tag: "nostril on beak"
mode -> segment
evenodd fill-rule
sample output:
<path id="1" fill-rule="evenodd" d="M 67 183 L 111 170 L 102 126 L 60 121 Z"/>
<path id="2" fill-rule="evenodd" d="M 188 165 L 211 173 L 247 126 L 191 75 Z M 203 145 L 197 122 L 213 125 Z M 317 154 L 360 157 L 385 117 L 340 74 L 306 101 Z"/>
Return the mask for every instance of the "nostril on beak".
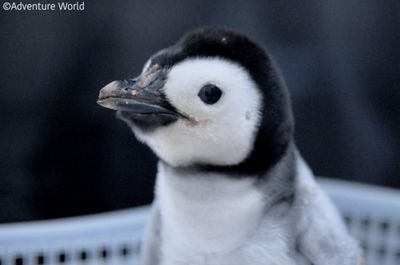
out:
<path id="1" fill-rule="evenodd" d="M 131 86 L 136 85 L 134 84 L 138 81 L 135 79 L 127 79 L 126 82 L 127 80 L 127 85 L 131 87 Z"/>

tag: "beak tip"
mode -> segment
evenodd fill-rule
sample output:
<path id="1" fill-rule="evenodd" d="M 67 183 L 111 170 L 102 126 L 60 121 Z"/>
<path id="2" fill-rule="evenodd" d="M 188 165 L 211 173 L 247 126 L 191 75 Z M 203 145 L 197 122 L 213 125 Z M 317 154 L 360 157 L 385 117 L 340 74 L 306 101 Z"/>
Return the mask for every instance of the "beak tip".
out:
<path id="1" fill-rule="evenodd" d="M 120 84 L 120 82 L 118 81 L 112 81 L 102 88 L 101 89 L 99 93 L 98 99 L 100 100 L 108 97 L 119 88 Z"/>
<path id="2" fill-rule="evenodd" d="M 99 99 L 96 101 L 97 105 L 98 105 L 102 107 L 105 107 L 104 100 L 100 99 Z"/>
<path id="3" fill-rule="evenodd" d="M 108 99 L 98 99 L 96 103 L 100 106 L 105 108 L 113 110 L 117 110 L 115 103 L 115 101 Z"/>

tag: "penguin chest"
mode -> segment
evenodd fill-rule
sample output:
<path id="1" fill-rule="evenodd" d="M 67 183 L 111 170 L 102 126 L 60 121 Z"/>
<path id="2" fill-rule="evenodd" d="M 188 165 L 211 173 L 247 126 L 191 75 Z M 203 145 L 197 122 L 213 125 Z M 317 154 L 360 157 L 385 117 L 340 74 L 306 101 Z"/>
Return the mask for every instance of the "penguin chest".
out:
<path id="1" fill-rule="evenodd" d="M 232 179 L 217 175 L 202 176 L 198 174 L 183 175 L 188 172 L 176 172 L 160 165 L 157 180 L 156 195 L 160 208 L 162 232 L 161 253 L 161 265 L 188 265 L 219 265 L 224 264 L 233 265 L 240 264 L 265 265 L 269 264 L 292 265 L 291 250 L 291 244 L 289 238 L 294 238 L 288 234 L 293 229 L 288 229 L 289 224 L 280 217 L 272 212 L 271 218 L 265 212 L 265 199 L 263 195 L 255 186 L 252 178 Z"/>
<path id="2" fill-rule="evenodd" d="M 256 230 L 254 234 L 245 240 L 241 245 L 234 249 L 224 252 L 219 252 L 215 253 L 202 251 L 191 247 L 186 246 L 176 238 L 173 234 L 163 233 L 163 242 L 161 251 L 162 255 L 161 262 L 162 265 L 219 265 L 223 264 L 234 265 L 242 265 L 246 264 L 257 265 L 310 265 L 304 261 L 304 263 L 296 256 L 296 252 L 290 239 L 293 236 L 288 234 L 289 229 L 283 226 L 281 222 L 270 220 L 263 220 L 261 226 Z M 211 245 L 217 242 L 210 242 Z"/>

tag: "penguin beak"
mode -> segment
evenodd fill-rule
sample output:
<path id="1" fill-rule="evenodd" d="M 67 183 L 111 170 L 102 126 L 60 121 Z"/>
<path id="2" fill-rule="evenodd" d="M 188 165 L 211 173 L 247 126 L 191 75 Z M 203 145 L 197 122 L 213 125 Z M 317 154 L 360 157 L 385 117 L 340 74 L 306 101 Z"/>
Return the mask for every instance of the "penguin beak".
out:
<path id="1" fill-rule="evenodd" d="M 154 66 L 135 79 L 120 80 L 111 82 L 100 90 L 99 97 L 97 102 L 100 106 L 114 110 L 117 110 L 120 117 L 124 119 L 129 119 L 135 122 L 135 120 L 143 121 L 145 119 L 150 122 L 165 124 L 172 122 L 184 116 L 182 114 L 178 113 L 168 101 L 163 91 L 163 87 L 166 79 L 166 73 L 161 70 L 156 66 Z"/>

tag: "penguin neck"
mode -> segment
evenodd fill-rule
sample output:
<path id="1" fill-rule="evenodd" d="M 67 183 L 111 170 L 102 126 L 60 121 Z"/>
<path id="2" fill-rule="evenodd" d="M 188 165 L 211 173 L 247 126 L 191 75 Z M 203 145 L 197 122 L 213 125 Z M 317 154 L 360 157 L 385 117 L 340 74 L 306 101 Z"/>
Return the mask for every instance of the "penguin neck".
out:
<path id="1" fill-rule="evenodd" d="M 288 183 L 284 183 L 286 179 L 280 179 L 282 172 L 273 172 L 273 176 L 261 179 L 257 176 L 242 176 L 238 178 L 219 173 L 198 171 L 190 169 L 175 168 L 161 162 L 159 164 L 156 188 L 156 196 L 160 209 L 164 238 L 171 240 L 173 245 L 178 245 L 192 251 L 204 253 L 226 253 L 239 247 L 249 238 L 253 235 L 269 208 L 282 198 L 287 193 Z M 284 173 L 278 164 L 275 168 Z"/>

